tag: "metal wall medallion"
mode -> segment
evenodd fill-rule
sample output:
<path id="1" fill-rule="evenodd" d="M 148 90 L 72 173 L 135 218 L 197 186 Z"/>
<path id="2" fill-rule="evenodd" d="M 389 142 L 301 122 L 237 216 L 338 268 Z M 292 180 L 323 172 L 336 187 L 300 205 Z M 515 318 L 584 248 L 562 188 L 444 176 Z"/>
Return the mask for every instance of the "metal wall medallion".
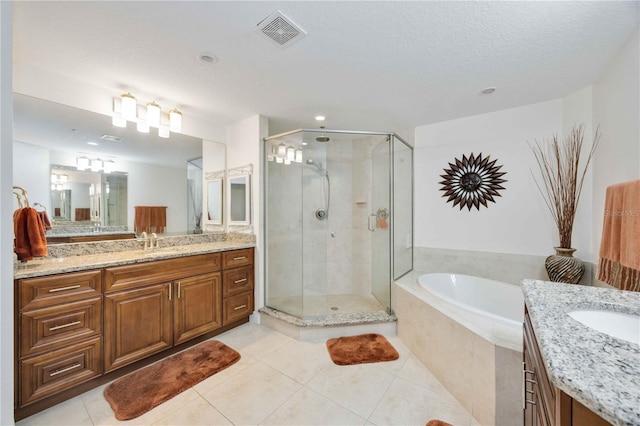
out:
<path id="1" fill-rule="evenodd" d="M 483 159 L 481 152 L 476 158 L 472 152 L 468 159 L 464 154 L 461 161 L 455 158 L 455 163 L 449 163 L 450 169 L 444 169 L 446 174 L 440 175 L 444 180 L 438 183 L 442 185 L 441 191 L 445 191 L 442 197 L 448 197 L 447 202 L 453 201 L 453 207 L 459 205 L 461 210 L 466 206 L 470 212 L 473 206 L 480 211 L 480 204 L 488 208 L 487 201 L 495 202 L 494 196 L 502 196 L 498 191 L 506 189 L 501 184 L 508 181 L 501 178 L 507 172 L 500 172 L 502 165 L 495 166 L 496 160 L 490 161 L 490 155 Z"/>

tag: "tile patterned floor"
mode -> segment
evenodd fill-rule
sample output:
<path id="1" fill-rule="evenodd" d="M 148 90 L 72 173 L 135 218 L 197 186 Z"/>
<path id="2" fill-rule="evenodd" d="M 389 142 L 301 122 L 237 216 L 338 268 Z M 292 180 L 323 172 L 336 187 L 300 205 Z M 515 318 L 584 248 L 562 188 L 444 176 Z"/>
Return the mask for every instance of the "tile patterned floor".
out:
<path id="1" fill-rule="evenodd" d="M 85 393 L 49 409 L 18 422 L 17 426 L 54 425 L 109 425 L 122 424 L 145 425 L 412 425 L 424 425 L 430 419 L 437 418 L 459 426 L 474 426 L 479 424 L 471 416 L 412 354 L 396 335 L 387 337 L 401 355 L 397 361 L 351 366 L 337 366 L 332 363 L 326 349 L 325 342 L 302 342 L 288 337 L 263 326 L 246 324 L 215 338 L 241 352 L 242 357 L 239 362 L 137 418 L 126 422 L 116 420 L 110 407 L 102 395 L 105 385 Z"/>

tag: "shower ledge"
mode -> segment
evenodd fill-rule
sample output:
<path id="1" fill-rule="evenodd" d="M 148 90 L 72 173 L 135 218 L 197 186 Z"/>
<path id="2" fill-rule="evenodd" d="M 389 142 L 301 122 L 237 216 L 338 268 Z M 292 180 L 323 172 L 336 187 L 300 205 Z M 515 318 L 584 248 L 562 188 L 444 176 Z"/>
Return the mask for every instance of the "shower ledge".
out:
<path id="1" fill-rule="evenodd" d="M 389 314 L 383 311 L 356 313 L 337 314 L 326 317 L 321 317 L 302 319 L 268 307 L 259 308 L 261 324 L 294 338 L 305 341 L 319 340 L 342 336 L 369 333 L 377 333 L 387 335 L 396 335 L 396 329 L 397 317 L 393 314 Z"/>

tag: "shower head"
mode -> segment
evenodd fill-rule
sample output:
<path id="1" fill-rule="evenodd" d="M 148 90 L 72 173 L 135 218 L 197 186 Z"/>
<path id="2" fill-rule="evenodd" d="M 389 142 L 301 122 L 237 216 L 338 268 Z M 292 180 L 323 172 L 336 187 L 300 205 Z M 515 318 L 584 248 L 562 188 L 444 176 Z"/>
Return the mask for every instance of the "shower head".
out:
<path id="1" fill-rule="evenodd" d="M 326 136 L 322 135 L 324 136 L 320 136 L 315 139 L 318 142 L 326 143 L 326 142 L 330 141 L 330 138 Z"/>
<path id="2" fill-rule="evenodd" d="M 309 165 L 315 166 L 317 169 L 319 173 L 326 175 L 327 171 L 323 168 L 321 163 L 317 163 L 312 159 L 310 158 L 306 160 L 306 164 Z"/>

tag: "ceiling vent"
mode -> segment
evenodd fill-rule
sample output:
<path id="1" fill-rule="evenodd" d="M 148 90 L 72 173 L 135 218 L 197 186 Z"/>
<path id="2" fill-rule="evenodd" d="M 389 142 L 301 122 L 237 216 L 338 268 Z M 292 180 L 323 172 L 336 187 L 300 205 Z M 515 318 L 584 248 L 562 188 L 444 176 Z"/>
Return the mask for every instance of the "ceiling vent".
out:
<path id="1" fill-rule="evenodd" d="M 119 142 L 123 139 L 122 137 L 106 134 L 105 134 L 100 137 L 100 139 L 101 139 L 114 142 Z"/>
<path id="2" fill-rule="evenodd" d="M 262 35 L 281 48 L 287 48 L 306 36 L 306 32 L 292 21 L 280 11 L 276 11 L 259 23 L 255 31 Z"/>

